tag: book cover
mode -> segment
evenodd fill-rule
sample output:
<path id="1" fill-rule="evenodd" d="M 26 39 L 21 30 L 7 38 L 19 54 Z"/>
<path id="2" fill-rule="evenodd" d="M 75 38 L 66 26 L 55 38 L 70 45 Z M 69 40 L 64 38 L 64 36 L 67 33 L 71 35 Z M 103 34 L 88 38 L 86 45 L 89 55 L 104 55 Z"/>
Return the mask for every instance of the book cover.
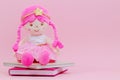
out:
<path id="1" fill-rule="evenodd" d="M 11 76 L 55 76 L 59 74 L 63 73 L 68 70 L 68 69 L 64 67 L 50 68 L 38 69 L 34 69 L 24 68 L 12 67 L 14 68 L 10 68 L 9 71 L 8 71 Z"/>

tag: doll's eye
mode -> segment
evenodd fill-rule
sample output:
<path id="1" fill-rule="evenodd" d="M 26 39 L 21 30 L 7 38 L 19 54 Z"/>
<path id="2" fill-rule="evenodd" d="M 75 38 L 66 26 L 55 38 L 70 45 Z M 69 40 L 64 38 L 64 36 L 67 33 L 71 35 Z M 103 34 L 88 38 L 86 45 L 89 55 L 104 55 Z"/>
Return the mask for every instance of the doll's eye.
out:
<path id="1" fill-rule="evenodd" d="M 45 23 L 41 23 L 41 26 L 45 25 L 43 24 Z"/>
<path id="2" fill-rule="evenodd" d="M 32 26 L 34 25 L 30 23 L 31 28 Z"/>

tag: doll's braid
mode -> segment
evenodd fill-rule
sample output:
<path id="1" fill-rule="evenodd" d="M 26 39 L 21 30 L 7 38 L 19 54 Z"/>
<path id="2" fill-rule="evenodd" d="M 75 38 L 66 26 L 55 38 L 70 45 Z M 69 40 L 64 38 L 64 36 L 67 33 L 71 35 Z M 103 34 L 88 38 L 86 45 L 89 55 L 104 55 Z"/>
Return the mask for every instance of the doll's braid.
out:
<path id="1" fill-rule="evenodd" d="M 60 49 L 63 48 L 63 44 L 58 40 L 57 31 L 55 25 L 54 26 L 53 22 L 50 21 L 49 24 L 53 29 L 54 33 L 54 38 L 55 38 L 53 43 L 53 47 L 59 47 Z"/>
<path id="2" fill-rule="evenodd" d="M 13 50 L 16 52 L 18 50 L 18 46 L 21 38 L 21 32 L 22 24 L 18 27 L 17 34 L 17 38 L 16 42 L 13 47 Z"/>

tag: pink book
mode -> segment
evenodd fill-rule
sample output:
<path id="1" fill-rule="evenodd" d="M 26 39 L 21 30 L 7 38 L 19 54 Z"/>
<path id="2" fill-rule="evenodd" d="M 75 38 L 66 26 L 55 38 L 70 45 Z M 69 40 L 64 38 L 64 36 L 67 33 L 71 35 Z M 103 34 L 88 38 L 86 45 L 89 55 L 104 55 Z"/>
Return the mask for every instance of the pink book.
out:
<path id="1" fill-rule="evenodd" d="M 52 68 L 39 69 L 35 69 L 23 68 L 14 67 L 9 69 L 9 74 L 12 76 L 55 76 L 59 74 L 63 73 L 68 70 L 68 69 L 64 67 Z"/>

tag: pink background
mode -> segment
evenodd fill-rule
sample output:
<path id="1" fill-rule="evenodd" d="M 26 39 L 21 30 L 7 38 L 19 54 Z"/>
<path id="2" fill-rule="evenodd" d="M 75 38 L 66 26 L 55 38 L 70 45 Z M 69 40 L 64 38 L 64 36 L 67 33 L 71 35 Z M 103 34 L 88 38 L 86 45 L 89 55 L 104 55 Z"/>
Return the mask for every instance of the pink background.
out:
<path id="1" fill-rule="evenodd" d="M 74 79 L 81 80 L 120 80 L 120 30 L 120 1 L 118 0 L 1 0 L 0 3 L 0 39 L 1 37 L 0 46 L 0 78 L 4 78 L 4 80 L 23 80 L 21 79 L 28 80 L 59 80 L 76 80 Z M 53 21 L 56 23 L 60 39 L 61 39 L 65 46 L 59 58 L 65 61 L 74 62 L 75 66 L 71 67 L 67 73 L 52 78 L 42 77 L 18 77 L 20 76 L 12 77 L 7 74 L 8 67 L 4 67 L 2 63 L 6 61 L 12 61 L 14 60 L 11 47 L 13 44 L 16 38 L 16 29 L 20 22 L 20 16 L 22 11 L 27 7 L 35 4 L 40 4 L 48 9 Z"/>

